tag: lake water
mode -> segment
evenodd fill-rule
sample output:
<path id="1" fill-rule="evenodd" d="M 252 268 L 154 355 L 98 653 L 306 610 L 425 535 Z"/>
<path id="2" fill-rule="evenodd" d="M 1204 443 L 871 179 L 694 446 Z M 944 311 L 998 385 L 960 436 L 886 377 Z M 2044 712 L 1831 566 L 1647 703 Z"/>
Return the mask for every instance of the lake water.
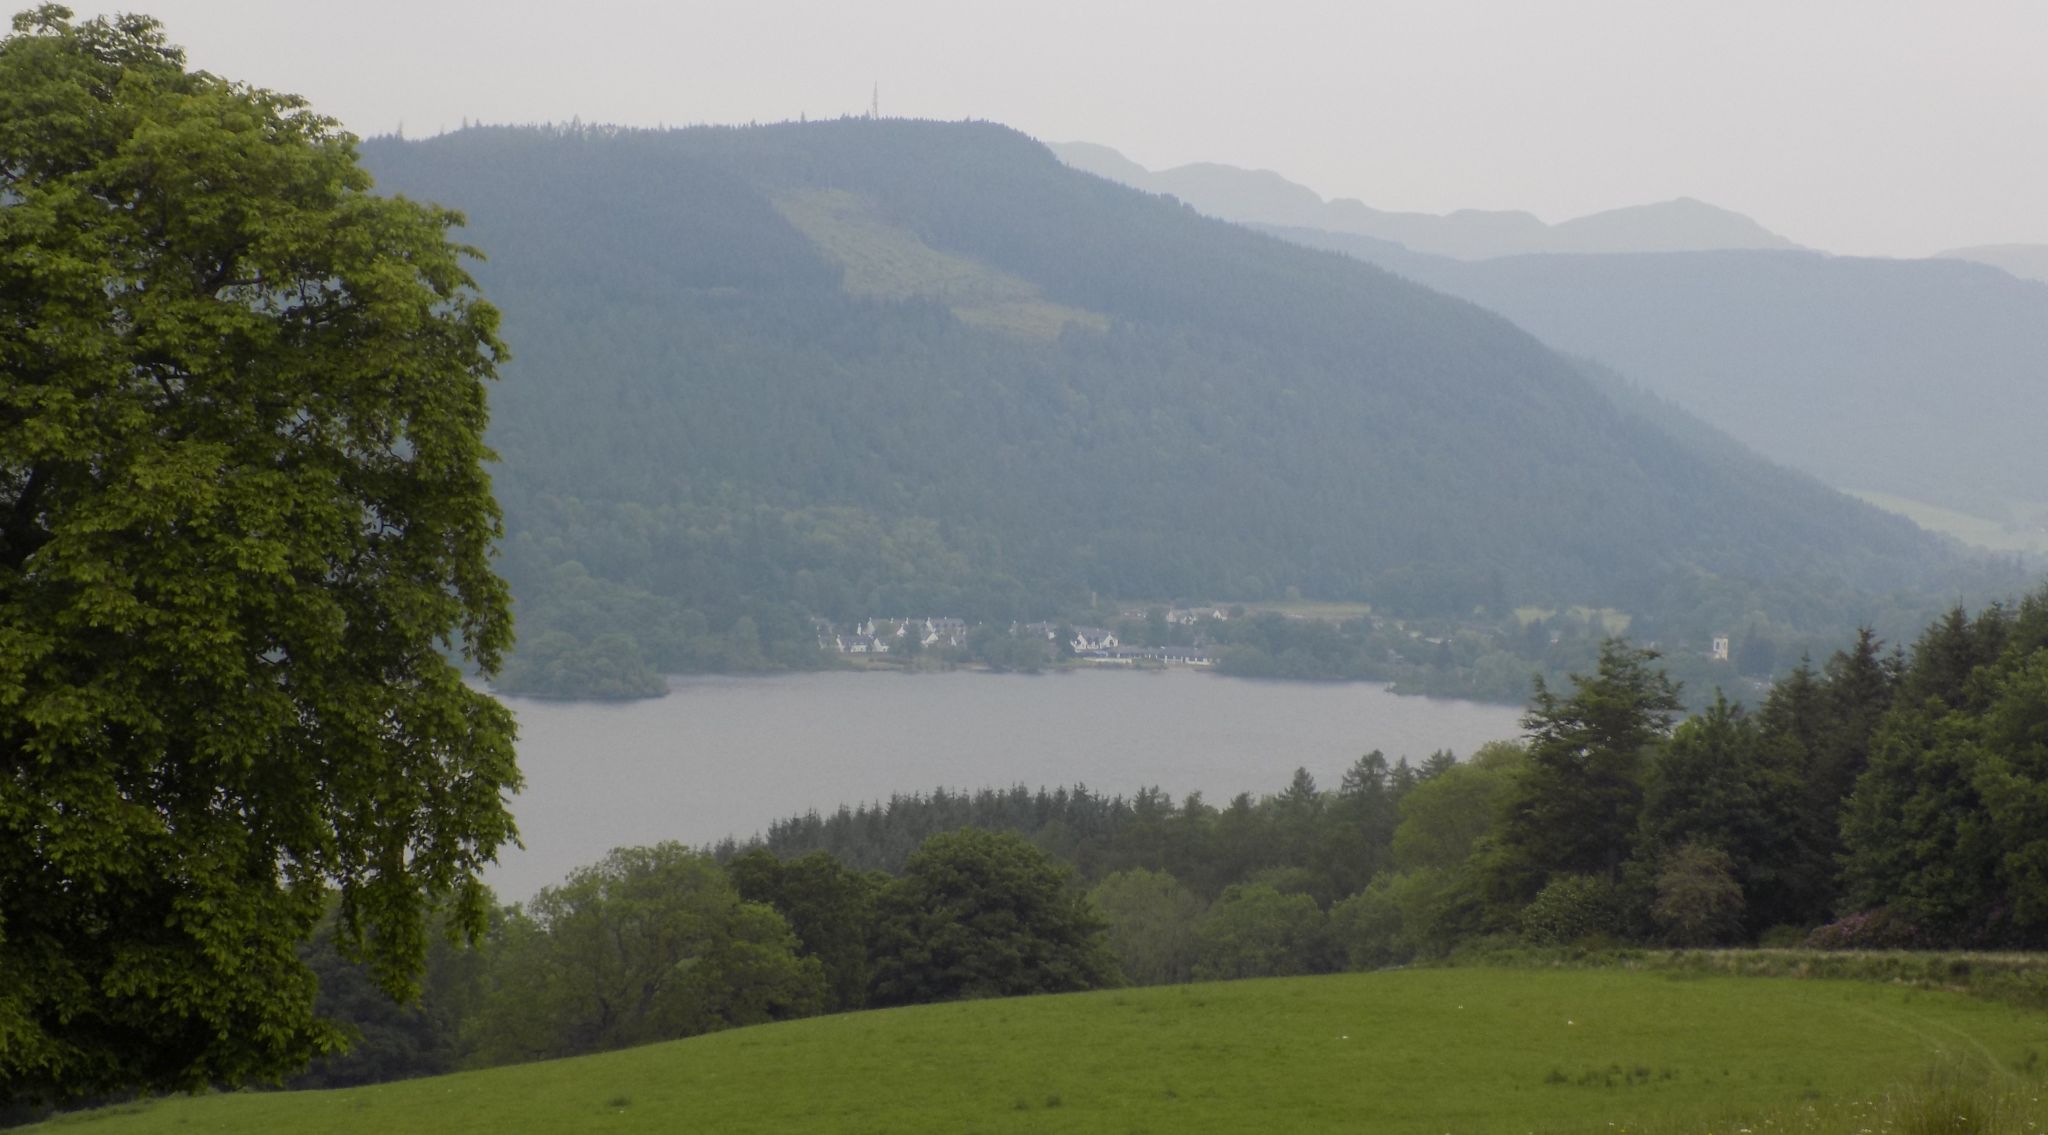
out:
<path id="1" fill-rule="evenodd" d="M 696 845 L 756 834 L 777 818 L 940 787 L 1086 786 L 1113 795 L 1155 785 L 1178 797 L 1196 789 L 1217 804 L 1240 792 L 1271 793 L 1283 789 L 1297 766 L 1306 767 L 1324 788 L 1335 788 L 1348 764 L 1370 748 L 1416 761 L 1443 747 L 1465 756 L 1483 742 L 1517 736 L 1519 711 L 1509 706 L 1397 696 L 1372 683 L 1261 683 L 1196 671 L 1134 672 L 1092 670 L 1033 676 L 959 672 L 915 675 L 845 672 L 753 677 L 679 678 L 665 698 L 625 703 L 555 702 L 508 697 L 521 723 L 520 759 L 527 786 L 513 804 L 526 848 L 507 850 L 486 876 L 503 900 L 520 900 L 616 847 L 673 839 Z"/>

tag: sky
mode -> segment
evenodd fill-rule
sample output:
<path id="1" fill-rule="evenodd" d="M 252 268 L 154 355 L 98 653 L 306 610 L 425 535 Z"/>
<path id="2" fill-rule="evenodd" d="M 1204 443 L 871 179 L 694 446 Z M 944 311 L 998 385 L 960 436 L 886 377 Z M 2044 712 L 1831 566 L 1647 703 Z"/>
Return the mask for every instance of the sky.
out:
<path id="1" fill-rule="evenodd" d="M 998 120 L 1043 140 L 1101 142 L 1154 169 L 1200 160 L 1275 170 L 1324 194 L 1397 210 L 1526 209 L 1552 222 L 1609 208 L 1690 196 L 1744 213 L 1799 243 L 1839 253 L 1914 257 L 1957 246 L 2048 241 L 2048 3 L 2029 0 L 1353 0 L 1349 3 L 1069 0 L 1000 4 L 963 0 L 553 0 L 360 0 L 322 4 L 265 0 L 144 0 L 112 5 L 71 1 L 82 16 L 132 9 L 158 16 L 196 68 L 303 96 L 359 134 L 432 135 L 462 124 L 584 121 L 648 126 L 767 121 L 865 112 L 877 84 L 884 116 Z"/>

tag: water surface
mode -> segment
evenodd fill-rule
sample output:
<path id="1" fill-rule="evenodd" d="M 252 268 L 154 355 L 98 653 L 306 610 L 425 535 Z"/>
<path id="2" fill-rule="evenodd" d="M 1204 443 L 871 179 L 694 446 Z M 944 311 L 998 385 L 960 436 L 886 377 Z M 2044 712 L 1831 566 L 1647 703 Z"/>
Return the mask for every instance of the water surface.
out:
<path id="1" fill-rule="evenodd" d="M 1242 791 L 1276 793 L 1300 765 L 1331 789 L 1357 755 L 1374 748 L 1415 761 L 1442 747 L 1464 755 L 1483 742 L 1518 735 L 1518 710 L 1503 705 L 1395 696 L 1377 684 L 1257 682 L 1186 670 L 1139 672 L 1092 670 L 1033 676 L 959 672 L 931 674 L 836 672 L 758 677 L 679 677 L 665 698 L 625 703 L 558 702 L 508 697 L 521 723 L 520 759 L 528 786 L 513 803 L 526 848 L 508 850 L 486 877 L 505 900 L 521 899 L 617 846 L 677 839 L 694 845 L 756 834 L 777 818 L 914 791 L 1084 784 L 1110 795 L 1155 785 L 1177 796 L 1197 789 L 1217 804 Z"/>

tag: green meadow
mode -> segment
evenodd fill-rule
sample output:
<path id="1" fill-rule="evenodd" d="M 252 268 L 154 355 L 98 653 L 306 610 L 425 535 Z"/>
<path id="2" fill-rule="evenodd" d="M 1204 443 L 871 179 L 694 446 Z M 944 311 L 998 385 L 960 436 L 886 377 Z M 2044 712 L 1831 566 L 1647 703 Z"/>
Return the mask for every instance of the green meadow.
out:
<path id="1" fill-rule="evenodd" d="M 1457 968 L 1237 982 L 921 1006 L 749 1028 L 604 1055 L 348 1090 L 174 1098 L 65 1117 L 41 1129 L 111 1135 L 133 1132 L 791 1132 L 1240 1132 L 1244 1131 L 1493 1133 L 1770 1128 L 1797 1114 L 1857 1115 L 1886 1091 L 1942 1070 L 2026 1101 L 2038 1094 L 2048 1015 L 1968 995 L 1873 983 L 1596 970 Z"/>

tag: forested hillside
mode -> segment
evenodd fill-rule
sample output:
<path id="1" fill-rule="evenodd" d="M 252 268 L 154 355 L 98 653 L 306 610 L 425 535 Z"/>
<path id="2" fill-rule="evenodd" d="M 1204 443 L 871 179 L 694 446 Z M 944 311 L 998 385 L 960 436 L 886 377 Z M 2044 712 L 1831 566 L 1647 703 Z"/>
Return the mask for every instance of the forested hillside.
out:
<path id="1" fill-rule="evenodd" d="M 1254 600 L 1293 593 L 1431 612 L 1587 603 L 1678 617 L 1708 593 L 1743 592 L 1777 620 L 1844 625 L 1869 616 L 1870 595 L 1929 584 L 1953 566 L 1948 553 L 1912 527 L 1794 475 L 1737 457 L 1709 459 L 1611 402 L 1579 370 L 1503 319 L 1342 256 L 1306 250 L 1064 167 L 1040 144 L 994 125 L 851 121 L 662 132 L 475 128 L 423 142 L 369 141 L 363 155 L 383 188 L 461 208 L 490 260 L 477 271 L 515 355 L 492 407 L 509 536 L 504 567 L 519 600 L 524 658 L 618 667 L 619 672 L 816 665 L 811 618 L 926 612 L 1002 621 L 1086 610 L 1098 596 Z"/>

